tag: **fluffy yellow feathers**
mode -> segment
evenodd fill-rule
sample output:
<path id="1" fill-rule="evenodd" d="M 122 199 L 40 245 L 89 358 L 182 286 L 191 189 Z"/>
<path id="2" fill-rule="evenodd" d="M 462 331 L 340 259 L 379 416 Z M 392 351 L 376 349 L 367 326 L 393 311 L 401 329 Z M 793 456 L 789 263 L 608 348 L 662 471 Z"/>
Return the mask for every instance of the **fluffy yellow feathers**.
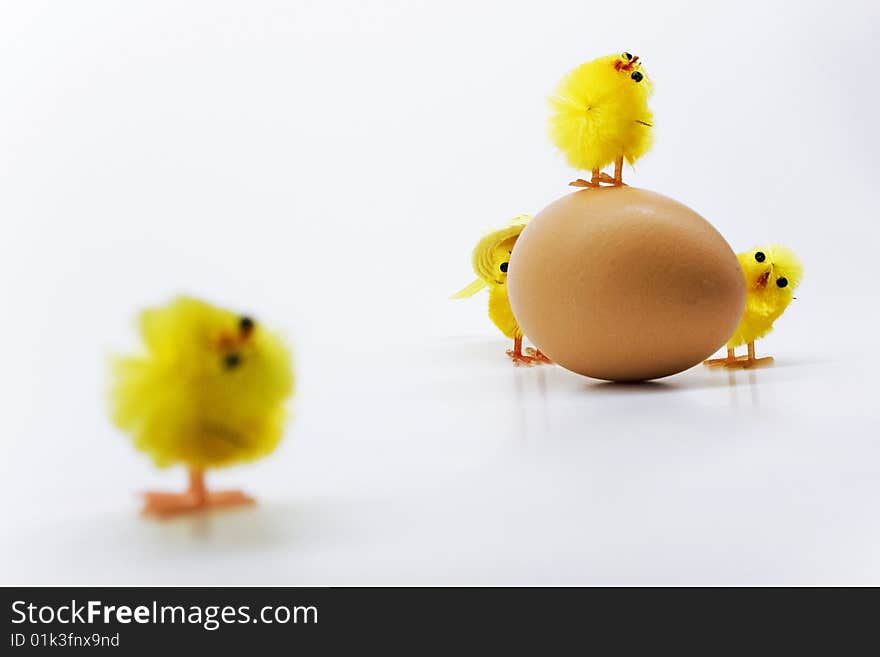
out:
<path id="1" fill-rule="evenodd" d="M 159 467 L 180 463 L 196 470 L 252 460 L 272 452 L 282 436 L 285 413 L 283 402 L 292 393 L 293 381 L 290 354 L 279 339 L 253 320 L 191 298 L 181 297 L 164 307 L 144 311 L 140 317 L 140 328 L 145 347 L 144 354 L 115 360 L 113 364 L 112 416 L 115 423 L 133 436 L 136 447 L 149 454 Z"/>
<path id="2" fill-rule="evenodd" d="M 522 332 L 515 318 L 508 299 L 506 282 L 509 260 L 516 241 L 531 217 L 527 215 L 520 215 L 511 220 L 507 226 L 488 233 L 481 239 L 473 250 L 472 259 L 473 270 L 479 278 L 452 296 L 456 299 L 467 298 L 488 287 L 489 292 L 488 315 L 496 326 L 505 336 L 514 340 L 514 348 L 506 353 L 517 363 L 547 362 L 547 358 L 538 352 L 524 354 L 522 350 Z"/>
<path id="3" fill-rule="evenodd" d="M 479 241 L 472 253 L 472 266 L 478 278 L 453 296 L 454 300 L 472 296 L 487 286 L 490 294 L 489 309 L 490 318 L 504 335 L 512 339 L 521 338 L 522 334 L 510 308 L 506 290 L 507 268 L 514 244 L 530 218 L 528 215 L 520 215 L 511 220 L 507 226 L 488 233 Z"/>
<path id="4" fill-rule="evenodd" d="M 638 61 L 637 57 L 624 53 L 599 58 L 577 67 L 564 77 L 549 100 L 551 108 L 549 131 L 552 140 L 573 168 L 596 171 L 623 158 L 632 164 L 649 150 L 652 142 L 652 116 L 647 101 L 652 92 L 652 85 Z"/>
<path id="5" fill-rule="evenodd" d="M 765 336 L 772 330 L 774 322 L 785 312 L 793 297 L 793 292 L 799 285 L 803 275 L 802 265 L 796 255 L 786 247 L 778 245 L 753 248 L 737 255 L 746 283 L 746 305 L 739 325 L 727 344 L 727 357 L 708 361 L 709 365 L 724 365 L 728 367 L 747 367 L 772 361 L 770 357 L 756 359 L 754 344 L 756 340 Z M 734 348 L 745 344 L 749 346 L 747 356 L 736 358 Z"/>
<path id="6" fill-rule="evenodd" d="M 800 283 L 803 273 L 801 263 L 791 250 L 782 246 L 775 245 L 764 247 L 758 247 L 737 256 L 743 271 L 747 287 L 746 307 L 740 324 L 728 343 L 731 348 L 753 342 L 769 333 L 773 329 L 773 324 L 784 312 L 792 300 L 793 292 Z"/>

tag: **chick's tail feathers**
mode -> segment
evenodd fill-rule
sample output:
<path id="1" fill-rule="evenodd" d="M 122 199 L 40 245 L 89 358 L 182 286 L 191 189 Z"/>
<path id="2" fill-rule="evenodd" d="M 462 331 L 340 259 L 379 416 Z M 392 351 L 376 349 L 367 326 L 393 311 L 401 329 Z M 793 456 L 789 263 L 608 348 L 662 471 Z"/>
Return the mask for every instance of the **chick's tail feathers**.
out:
<path id="1" fill-rule="evenodd" d="M 452 299 L 460 299 L 469 298 L 486 287 L 487 287 L 487 283 L 481 279 L 477 279 L 450 297 Z"/>

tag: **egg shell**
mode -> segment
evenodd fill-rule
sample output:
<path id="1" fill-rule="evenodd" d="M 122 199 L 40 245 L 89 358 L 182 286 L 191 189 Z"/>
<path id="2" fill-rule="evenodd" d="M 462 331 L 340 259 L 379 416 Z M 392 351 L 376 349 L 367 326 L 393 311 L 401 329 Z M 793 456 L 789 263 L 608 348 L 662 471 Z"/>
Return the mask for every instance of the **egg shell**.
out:
<path id="1" fill-rule="evenodd" d="M 635 381 L 661 378 L 694 366 L 718 350 L 734 332 L 743 313 L 745 301 L 745 281 L 736 256 L 721 234 L 705 219 L 685 205 L 659 194 L 631 187 L 612 187 L 579 191 L 560 198 L 536 215 L 521 234 L 513 251 L 508 270 L 508 290 L 512 309 L 525 335 L 558 365 L 587 376 L 614 381 Z"/>

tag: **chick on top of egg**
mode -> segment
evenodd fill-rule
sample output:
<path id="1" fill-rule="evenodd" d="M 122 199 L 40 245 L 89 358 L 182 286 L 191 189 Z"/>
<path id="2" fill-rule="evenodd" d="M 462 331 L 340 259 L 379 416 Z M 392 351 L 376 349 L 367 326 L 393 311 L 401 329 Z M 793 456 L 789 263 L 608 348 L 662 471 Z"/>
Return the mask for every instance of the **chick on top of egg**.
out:
<path id="1" fill-rule="evenodd" d="M 631 165 L 648 151 L 652 144 L 653 117 L 647 102 L 654 89 L 637 56 L 624 52 L 598 58 L 575 68 L 562 79 L 549 100 L 551 111 L 549 122 L 549 137 L 573 168 L 591 171 L 590 181 L 579 179 L 569 184 L 576 187 L 597 188 L 604 182 L 618 187 L 623 184 L 622 171 L 624 159 Z M 613 178 L 600 170 L 614 162 Z"/>
<path id="2" fill-rule="evenodd" d="M 793 299 L 793 291 L 798 287 L 803 275 L 802 264 L 790 248 L 778 245 L 753 248 L 737 255 L 746 282 L 746 304 L 740 323 L 728 342 L 726 357 L 704 361 L 708 365 L 722 365 L 729 368 L 745 368 L 772 363 L 773 357 L 756 358 L 754 342 L 772 331 L 774 323 L 785 311 Z M 735 356 L 735 348 L 747 344 L 747 356 Z"/>

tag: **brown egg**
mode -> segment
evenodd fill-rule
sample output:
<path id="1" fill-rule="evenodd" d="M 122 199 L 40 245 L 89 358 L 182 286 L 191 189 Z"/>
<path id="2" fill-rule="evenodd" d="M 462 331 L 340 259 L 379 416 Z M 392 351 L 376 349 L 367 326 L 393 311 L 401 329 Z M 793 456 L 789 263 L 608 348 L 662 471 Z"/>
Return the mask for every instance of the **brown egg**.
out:
<path id="1" fill-rule="evenodd" d="M 508 267 L 508 292 L 513 312 L 525 335 L 557 364 L 589 377 L 619 381 L 647 380 L 671 375 L 696 365 L 719 349 L 735 331 L 744 309 L 745 287 L 742 271 L 730 246 L 711 224 L 685 205 L 662 195 L 628 186 L 578 191 L 558 199 L 534 217 L 519 237 Z"/>

